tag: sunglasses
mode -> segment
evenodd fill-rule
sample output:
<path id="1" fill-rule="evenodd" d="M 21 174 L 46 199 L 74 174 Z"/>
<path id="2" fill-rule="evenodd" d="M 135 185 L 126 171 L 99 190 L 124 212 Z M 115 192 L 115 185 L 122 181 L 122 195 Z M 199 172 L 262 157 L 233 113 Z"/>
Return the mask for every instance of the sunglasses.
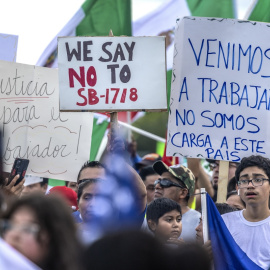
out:
<path id="1" fill-rule="evenodd" d="M 174 186 L 181 188 L 186 188 L 182 186 L 173 182 L 168 179 L 158 179 L 158 181 L 157 179 L 154 183 L 155 188 L 158 183 L 162 188 L 168 188 Z"/>

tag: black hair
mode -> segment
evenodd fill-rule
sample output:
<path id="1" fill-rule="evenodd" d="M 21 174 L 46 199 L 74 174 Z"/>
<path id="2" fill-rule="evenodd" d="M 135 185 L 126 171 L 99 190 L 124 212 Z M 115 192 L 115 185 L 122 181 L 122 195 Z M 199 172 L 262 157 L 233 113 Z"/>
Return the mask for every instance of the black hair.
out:
<path id="1" fill-rule="evenodd" d="M 238 194 L 236 190 L 231 190 L 233 191 L 228 192 L 226 198 L 226 200 L 230 197 L 234 195 L 235 195 L 239 196 L 239 197 L 241 201 L 244 206 L 245 207 L 246 207 L 246 203 L 244 202 Z M 240 210 L 239 208 L 238 210 Z"/>
<path id="2" fill-rule="evenodd" d="M 167 269 L 168 262 L 167 253 L 167 249 L 161 244 L 159 240 L 148 233 L 137 230 L 133 231 L 125 230 L 106 235 L 95 242 L 91 246 L 86 249 L 82 260 L 84 265 L 84 269 L 107 270 L 115 269 L 120 270 L 127 270 L 125 269 L 133 270 L 138 269 L 142 270 L 157 269 Z"/>
<path id="3" fill-rule="evenodd" d="M 245 168 L 255 166 L 263 170 L 266 174 L 269 180 L 270 178 L 270 160 L 267 158 L 263 157 L 259 155 L 251 155 L 253 156 L 245 157 L 243 158 L 235 173 L 236 181 L 239 181 L 239 178 L 240 174 Z"/>
<path id="4" fill-rule="evenodd" d="M 77 200 L 79 201 L 82 195 L 84 188 L 85 188 L 89 185 L 95 183 L 97 183 L 103 179 L 95 178 L 90 178 L 92 179 L 88 179 L 81 183 L 81 185 L 80 183 L 78 187 Z"/>
<path id="5" fill-rule="evenodd" d="M 48 186 L 48 178 L 43 178 L 43 180 L 44 181 L 40 182 L 41 187 L 47 184 Z"/>
<path id="6" fill-rule="evenodd" d="M 226 196 L 226 200 L 231 196 L 235 195 L 239 195 L 238 194 L 236 190 L 231 190 L 233 191 L 228 192 Z"/>
<path id="7" fill-rule="evenodd" d="M 239 209 L 231 206 L 226 203 L 215 203 L 216 207 L 220 214 L 220 215 L 231 212 L 235 211 L 239 211 Z"/>
<path id="8" fill-rule="evenodd" d="M 181 207 L 178 203 L 170 199 L 166 198 L 157 198 L 148 205 L 146 214 L 147 220 L 151 220 L 158 224 L 158 219 L 167 213 L 174 210 L 178 211 L 182 217 Z"/>
<path id="9" fill-rule="evenodd" d="M 229 193 L 233 191 L 235 191 L 237 183 L 236 180 L 235 176 L 231 178 L 228 183 L 227 188 L 227 193 Z"/>
<path id="10" fill-rule="evenodd" d="M 107 169 L 105 165 L 98 161 L 86 161 L 81 168 L 78 174 L 77 178 L 77 182 L 79 181 L 80 175 L 83 169 L 84 170 L 86 168 L 102 168 L 106 170 Z"/>
<path id="11" fill-rule="evenodd" d="M 70 210 L 64 201 L 60 198 L 54 195 L 48 196 L 41 196 L 38 194 L 32 194 L 28 196 L 22 197 L 11 204 L 9 208 L 3 215 L 4 219 L 10 220 L 17 211 L 23 208 L 29 209 L 29 211 L 32 211 L 41 230 L 37 236 L 37 240 L 41 245 L 48 241 L 48 253 L 45 259 L 41 263 L 40 267 L 45 270 L 51 270 L 64 269 L 69 270 L 78 269 L 78 266 L 81 247 L 76 235 L 76 226 L 70 212 Z M 47 236 L 47 241 L 42 236 L 42 232 L 45 232 Z"/>
<path id="12" fill-rule="evenodd" d="M 200 245 L 197 243 L 193 243 L 189 242 L 191 243 L 183 243 L 183 244 L 178 246 L 178 247 L 171 248 L 168 252 L 167 258 L 168 262 L 165 269 L 168 269 L 172 270 L 176 269 L 187 270 L 210 270 L 212 269 L 212 265 L 210 256 L 211 256 L 205 247 Z M 165 268 L 158 268 L 160 269 L 164 269 Z"/>
<path id="13" fill-rule="evenodd" d="M 155 175 L 157 174 L 154 170 L 152 166 L 148 166 L 141 168 L 141 169 L 139 174 L 142 180 L 145 181 L 147 176 L 151 175 Z"/>

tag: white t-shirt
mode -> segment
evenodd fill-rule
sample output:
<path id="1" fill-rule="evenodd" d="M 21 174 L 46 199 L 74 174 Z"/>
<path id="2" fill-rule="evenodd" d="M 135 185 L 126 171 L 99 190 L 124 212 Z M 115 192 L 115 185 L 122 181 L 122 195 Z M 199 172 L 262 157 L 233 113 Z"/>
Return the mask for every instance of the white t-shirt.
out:
<path id="1" fill-rule="evenodd" d="M 264 269 L 269 269 L 270 265 L 270 217 L 258 222 L 250 222 L 245 219 L 243 215 L 243 210 L 239 211 L 232 212 L 222 215 L 222 217 L 227 227 L 234 239 L 238 245 L 247 255 L 251 260 Z"/>
<path id="2" fill-rule="evenodd" d="M 196 239 L 196 232 L 195 230 L 198 225 L 199 225 L 200 221 L 201 213 L 195 210 L 191 209 L 186 212 L 186 213 L 182 215 L 182 232 L 180 238 L 181 238 L 185 241 L 195 241 Z"/>

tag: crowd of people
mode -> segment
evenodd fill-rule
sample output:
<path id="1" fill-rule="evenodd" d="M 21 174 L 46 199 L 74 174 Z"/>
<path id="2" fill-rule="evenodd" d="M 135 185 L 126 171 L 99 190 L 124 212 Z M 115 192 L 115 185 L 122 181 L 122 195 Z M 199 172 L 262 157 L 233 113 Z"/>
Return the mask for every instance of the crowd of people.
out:
<path id="1" fill-rule="evenodd" d="M 132 161 L 126 159 L 127 155 L 121 156 L 121 151 L 114 151 L 112 146 L 112 151 L 108 150 L 108 158 L 103 161 L 87 161 L 82 165 L 77 178 L 63 186 L 58 186 L 48 189 L 48 178 L 29 176 L 16 186 L 17 175 L 8 185 L 6 179 L 1 178 L 0 209 L 0 231 L 2 240 L 21 254 L 34 265 L 42 269 L 165 269 L 214 269 L 213 258 L 214 254 L 211 240 L 204 239 L 200 195 L 200 188 L 204 187 L 209 195 L 216 201 L 219 175 L 219 161 L 207 160 L 212 171 L 211 177 L 203 167 L 199 159 L 187 159 L 187 167 L 181 164 L 171 165 L 164 163 L 159 155 L 154 153 Z M 240 163 L 229 162 L 227 202 L 215 204 L 234 240 L 254 264 L 263 269 L 270 269 L 270 214 L 269 205 L 270 183 L 270 159 L 260 156 L 251 156 L 242 159 Z M 122 173 L 126 181 L 131 183 L 132 188 L 120 188 L 116 184 Z M 113 163 L 120 154 L 119 168 Z M 110 192 L 114 194 L 111 200 L 108 199 Z"/>

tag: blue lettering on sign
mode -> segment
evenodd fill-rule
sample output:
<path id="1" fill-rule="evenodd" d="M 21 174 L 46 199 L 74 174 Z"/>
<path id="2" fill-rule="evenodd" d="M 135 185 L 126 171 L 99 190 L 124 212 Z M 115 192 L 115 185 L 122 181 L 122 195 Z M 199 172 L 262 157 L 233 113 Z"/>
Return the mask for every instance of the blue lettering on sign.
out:
<path id="1" fill-rule="evenodd" d="M 252 122 L 257 120 L 257 118 L 253 117 L 248 117 L 247 120 L 244 116 L 240 115 L 236 116 L 233 114 L 229 115 L 222 113 L 215 113 L 214 116 L 210 110 L 205 110 L 201 112 L 201 117 L 206 120 L 202 127 L 210 127 L 225 128 L 223 129 L 229 128 L 232 130 L 241 130 L 245 128 L 246 127 L 248 133 L 258 133 L 260 130 L 260 128 L 256 123 Z"/>
<path id="2" fill-rule="evenodd" d="M 202 50 L 204 43 L 204 39 L 202 39 L 200 50 L 198 56 L 196 53 L 190 38 L 188 38 L 190 44 L 194 55 L 195 57 L 196 63 L 198 67 L 200 63 L 200 59 Z"/>
<path id="3" fill-rule="evenodd" d="M 176 126 L 180 125 L 179 124 L 179 120 L 181 120 L 182 124 L 185 125 L 186 125 L 186 121 L 189 125 L 194 125 L 195 121 L 195 115 L 193 111 L 194 110 L 188 110 L 186 113 L 186 109 L 184 109 L 183 116 L 183 118 L 177 109 L 176 110 Z"/>
<path id="4" fill-rule="evenodd" d="M 189 100 L 188 97 L 188 91 L 187 93 L 188 89 L 187 91 L 186 77 L 184 77 L 184 78 L 181 89 L 179 97 L 179 103 L 181 100 L 182 94 L 186 94 L 186 99 Z M 182 90 L 185 89 L 185 91 Z"/>
<path id="5" fill-rule="evenodd" d="M 189 133 L 185 133 L 177 132 L 172 136 L 171 141 L 172 145 L 179 148 L 186 147 L 192 148 L 193 147 L 212 147 L 212 145 L 211 140 L 209 135 L 201 134 L 200 133 L 197 137 L 194 133 L 187 134 Z"/>
<path id="6" fill-rule="evenodd" d="M 216 149 L 210 148 L 209 148 L 205 149 L 205 150 L 207 158 L 216 159 L 225 160 L 229 161 L 230 160 L 234 162 L 236 162 L 240 161 L 240 157 L 236 154 L 238 154 L 238 151 L 233 151 L 229 152 L 228 150 L 223 151 L 220 149 L 214 150 Z"/>
<path id="7" fill-rule="evenodd" d="M 200 45 L 196 48 L 195 43 L 199 44 L 197 41 L 193 43 L 191 38 L 188 38 L 188 42 L 194 56 L 195 61 L 197 66 L 203 65 L 208 68 L 214 68 L 212 67 L 221 68 L 235 70 L 235 65 L 237 65 L 237 71 L 246 71 L 247 73 L 251 73 L 256 74 L 260 73 L 263 69 L 269 72 L 269 62 L 270 58 L 269 54 L 270 48 L 264 50 L 259 46 L 245 45 L 228 42 L 226 43 L 216 39 L 202 39 Z M 263 78 L 270 78 L 270 75 L 266 74 L 259 75 Z M 205 59 L 205 62 L 200 60 Z M 206 43 L 206 46 L 203 45 Z"/>
<path id="8" fill-rule="evenodd" d="M 210 42 L 217 41 L 217 39 L 207 39 L 207 49 L 206 58 L 206 62 L 205 66 L 210 67 L 215 67 L 214 65 L 210 65 L 208 62 L 208 59 L 209 55 L 213 55 L 214 54 L 215 56 L 216 52 L 212 51 L 211 53 L 210 50 Z"/>
<path id="9" fill-rule="evenodd" d="M 270 110 L 270 95 L 269 93 L 270 89 L 265 89 L 261 90 L 261 86 L 255 85 L 248 85 L 240 86 L 238 83 L 234 82 L 227 83 L 227 82 L 218 83 L 218 81 L 210 78 L 197 78 L 197 80 L 201 81 L 201 89 L 202 97 L 201 99 L 203 103 L 207 100 L 215 104 L 224 104 L 236 106 L 243 106 L 259 110 Z"/>
<path id="10" fill-rule="evenodd" d="M 264 145 L 265 141 L 260 141 L 249 139 L 242 139 L 241 137 L 237 137 L 235 138 L 234 139 L 234 149 L 238 151 L 249 151 L 256 154 L 265 154 L 265 152 L 263 150 Z"/>

